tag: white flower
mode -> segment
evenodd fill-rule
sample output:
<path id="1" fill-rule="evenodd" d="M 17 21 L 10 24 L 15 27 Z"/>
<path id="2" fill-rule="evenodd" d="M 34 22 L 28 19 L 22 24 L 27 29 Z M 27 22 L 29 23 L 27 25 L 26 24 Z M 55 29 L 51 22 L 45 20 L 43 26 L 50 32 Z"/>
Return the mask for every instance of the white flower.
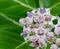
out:
<path id="1" fill-rule="evenodd" d="M 56 40 L 56 44 L 59 45 L 60 45 L 60 38 L 57 38 Z"/>
<path id="2" fill-rule="evenodd" d="M 39 28 L 43 28 L 44 24 L 43 21 L 39 23 Z"/>
<path id="3" fill-rule="evenodd" d="M 26 21 L 25 18 L 23 18 L 19 20 L 19 23 L 23 25 L 26 25 Z"/>
<path id="4" fill-rule="evenodd" d="M 33 20 L 33 18 L 27 17 L 24 19 L 26 20 L 26 24 L 32 24 Z"/>
<path id="5" fill-rule="evenodd" d="M 39 21 L 39 16 L 37 15 L 35 16 L 34 16 L 33 20 L 34 18 L 34 22 L 39 22 L 40 20 Z"/>
<path id="6" fill-rule="evenodd" d="M 36 36 L 30 36 L 29 40 L 32 42 L 36 42 L 39 38 Z"/>
<path id="7" fill-rule="evenodd" d="M 52 44 L 50 48 L 51 49 L 58 49 L 57 45 L 56 44 Z"/>
<path id="8" fill-rule="evenodd" d="M 56 35 L 59 35 L 60 33 L 60 27 L 56 27 L 54 32 L 55 32 Z"/>
<path id="9" fill-rule="evenodd" d="M 44 16 L 41 14 L 36 14 L 32 17 L 34 18 L 34 22 L 40 22 L 44 21 Z"/>
<path id="10" fill-rule="evenodd" d="M 48 32 L 47 35 L 48 39 L 51 39 L 49 40 L 54 39 L 54 33 L 52 32 Z"/>
<path id="11" fill-rule="evenodd" d="M 29 34 L 31 32 L 31 28 L 28 27 L 24 27 L 23 30 L 24 31 Z"/>
<path id="12" fill-rule="evenodd" d="M 43 40 L 45 39 L 40 38 L 38 41 L 39 44 L 42 49 L 44 46 L 44 49 L 47 45 L 45 41 Z"/>
<path id="13" fill-rule="evenodd" d="M 40 36 L 45 34 L 44 30 L 43 29 L 39 29 L 37 32 L 38 36 L 39 34 Z"/>
<path id="14" fill-rule="evenodd" d="M 40 38 L 44 39 L 45 43 L 46 41 L 47 43 L 48 39 L 46 35 L 44 35 Z"/>

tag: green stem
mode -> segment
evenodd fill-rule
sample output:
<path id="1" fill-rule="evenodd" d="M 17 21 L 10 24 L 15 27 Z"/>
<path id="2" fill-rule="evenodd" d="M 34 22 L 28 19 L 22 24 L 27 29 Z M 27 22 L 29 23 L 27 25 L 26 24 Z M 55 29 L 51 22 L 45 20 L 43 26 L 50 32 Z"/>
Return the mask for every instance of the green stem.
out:
<path id="1" fill-rule="evenodd" d="M 16 2 L 25 7 L 29 8 L 30 9 L 34 9 L 32 6 L 25 4 L 22 2 L 18 0 L 13 0 Z"/>
<path id="2" fill-rule="evenodd" d="M 17 49 L 29 42 L 29 40 L 26 41 L 16 47 L 15 49 Z"/>
<path id="3" fill-rule="evenodd" d="M 44 0 L 39 0 L 39 6 L 40 8 L 44 8 L 43 1 Z"/>

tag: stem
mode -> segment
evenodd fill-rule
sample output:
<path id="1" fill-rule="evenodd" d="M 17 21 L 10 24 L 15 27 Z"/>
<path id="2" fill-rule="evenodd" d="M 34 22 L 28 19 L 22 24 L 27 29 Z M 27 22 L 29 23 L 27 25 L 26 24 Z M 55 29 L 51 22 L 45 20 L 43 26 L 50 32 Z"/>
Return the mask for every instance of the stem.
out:
<path id="1" fill-rule="evenodd" d="M 13 0 L 16 2 L 25 7 L 29 8 L 30 9 L 34 9 L 32 6 L 25 4 L 22 2 L 18 0 Z"/>
<path id="2" fill-rule="evenodd" d="M 43 1 L 44 0 L 39 0 L 39 6 L 40 8 L 44 8 Z"/>
<path id="3" fill-rule="evenodd" d="M 16 47 L 15 49 L 17 49 L 29 42 L 29 40 L 26 41 Z"/>

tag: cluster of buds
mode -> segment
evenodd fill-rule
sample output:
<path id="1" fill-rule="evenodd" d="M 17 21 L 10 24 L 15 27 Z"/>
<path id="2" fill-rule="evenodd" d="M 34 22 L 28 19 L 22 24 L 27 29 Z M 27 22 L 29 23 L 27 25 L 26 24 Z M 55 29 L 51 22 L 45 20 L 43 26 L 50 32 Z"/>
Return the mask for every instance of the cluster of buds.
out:
<path id="1" fill-rule="evenodd" d="M 25 41 L 29 40 L 30 42 L 30 46 L 34 47 L 35 48 L 46 48 L 47 46 L 47 44 L 51 44 L 51 45 L 50 49 L 58 49 L 60 45 L 60 36 L 59 38 L 60 32 L 60 19 L 59 21 L 60 18 L 58 16 L 54 16 L 50 14 L 50 8 L 44 8 L 46 9 L 40 8 L 42 9 L 39 8 L 37 9 L 32 10 L 34 11 L 28 12 L 27 13 L 27 17 L 25 18 L 21 18 L 19 21 L 20 24 L 23 25 L 23 29 L 22 36 L 24 37 Z M 56 24 L 53 23 L 54 20 L 58 20 L 58 23 Z M 53 31 L 52 32 L 52 30 L 53 30 Z"/>

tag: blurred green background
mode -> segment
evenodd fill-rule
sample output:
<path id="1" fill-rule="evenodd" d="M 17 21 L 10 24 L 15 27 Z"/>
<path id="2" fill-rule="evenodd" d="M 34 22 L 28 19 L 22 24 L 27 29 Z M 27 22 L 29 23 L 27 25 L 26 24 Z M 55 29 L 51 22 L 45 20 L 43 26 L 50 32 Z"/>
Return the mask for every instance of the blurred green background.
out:
<path id="1" fill-rule="evenodd" d="M 19 2 L 17 2 L 13 0 L 0 0 L 0 49 L 15 49 L 16 45 L 17 47 L 18 45 L 23 43 L 24 41 L 23 37 L 20 36 L 20 32 L 21 33 L 23 29 L 19 24 L 19 19 L 25 17 L 26 17 L 27 13 L 27 11 L 31 11 L 32 9 L 25 6 L 23 5 L 25 5 L 35 8 L 39 8 L 39 0 L 19 0 Z M 44 7 L 47 8 L 51 8 L 51 14 L 55 16 L 55 15 L 60 16 L 60 0 L 43 0 Z M 35 49 L 29 46 L 27 45 L 29 44 L 26 44 L 19 48 L 20 49 Z M 49 47 L 51 46 L 48 45 L 47 49 L 51 49 Z"/>

